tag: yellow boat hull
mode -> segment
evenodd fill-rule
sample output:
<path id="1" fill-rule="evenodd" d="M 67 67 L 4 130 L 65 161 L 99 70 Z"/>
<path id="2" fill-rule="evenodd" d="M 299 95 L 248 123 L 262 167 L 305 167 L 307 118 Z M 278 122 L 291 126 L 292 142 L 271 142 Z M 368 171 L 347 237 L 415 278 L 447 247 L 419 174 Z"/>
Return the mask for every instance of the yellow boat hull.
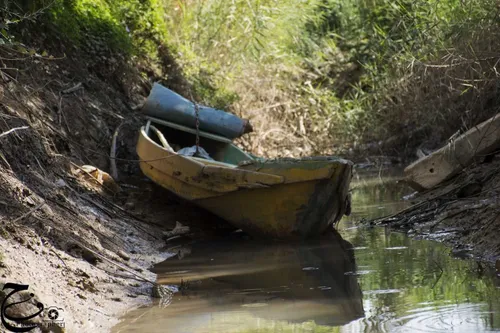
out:
<path id="1" fill-rule="evenodd" d="M 156 183 L 175 194 L 204 208 L 251 234 L 273 238 L 305 238 L 320 234 L 340 220 L 345 213 L 352 170 L 352 162 L 343 159 L 328 157 L 297 159 L 286 159 L 267 161 L 248 161 L 239 166 L 180 155 L 167 150 L 150 139 L 142 127 L 137 146 L 137 152 L 141 160 L 140 165 L 142 172 Z"/>

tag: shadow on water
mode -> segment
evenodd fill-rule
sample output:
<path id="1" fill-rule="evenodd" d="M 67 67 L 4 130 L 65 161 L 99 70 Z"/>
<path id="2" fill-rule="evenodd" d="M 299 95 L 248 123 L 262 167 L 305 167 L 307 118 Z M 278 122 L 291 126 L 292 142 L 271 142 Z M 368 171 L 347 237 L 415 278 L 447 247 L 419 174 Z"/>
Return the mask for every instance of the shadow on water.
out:
<path id="1" fill-rule="evenodd" d="M 192 246 L 191 253 L 180 260 L 174 257 L 156 266 L 154 270 L 160 273 L 159 283 L 180 286 L 180 290 L 174 297 L 173 303 L 165 309 L 154 308 L 127 329 L 125 322 L 120 332 L 130 332 L 142 330 L 153 332 L 273 332 L 276 325 L 282 326 L 285 330 L 304 326 L 305 332 L 310 332 L 310 326 L 341 326 L 364 315 L 361 292 L 356 276 L 345 273 L 355 271 L 355 263 L 351 244 L 333 233 L 328 237 L 319 241 L 292 244 L 286 243 L 244 242 L 240 240 L 196 244 Z M 151 326 L 152 319 L 156 325 Z"/>
<path id="2" fill-rule="evenodd" d="M 112 332 L 154 332 L 257 333 L 280 332 L 314 333 L 341 332 L 500 332 L 500 284 L 495 272 L 474 261 L 453 258 L 446 247 L 436 242 L 412 239 L 401 233 L 392 232 L 384 228 L 359 227 L 358 220 L 392 214 L 412 203 L 401 199 L 412 194 L 412 190 L 397 182 L 398 173 L 386 174 L 378 172 L 372 174 L 356 175 L 352 186 L 353 214 L 338 225 L 341 236 L 332 232 L 328 238 L 304 243 L 276 243 L 252 242 L 241 239 L 193 244 L 177 256 L 155 266 L 159 282 L 171 286 L 176 290 L 170 304 L 165 307 L 157 305 L 130 312 Z"/>

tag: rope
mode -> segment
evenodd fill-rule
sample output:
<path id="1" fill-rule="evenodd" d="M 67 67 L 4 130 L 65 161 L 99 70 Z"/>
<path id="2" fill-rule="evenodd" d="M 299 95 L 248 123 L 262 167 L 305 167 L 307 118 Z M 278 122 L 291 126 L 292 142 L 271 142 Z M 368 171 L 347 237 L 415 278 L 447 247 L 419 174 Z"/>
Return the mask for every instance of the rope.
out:
<path id="1" fill-rule="evenodd" d="M 196 124 L 196 151 L 195 156 L 199 156 L 199 109 L 198 104 L 194 102 L 195 111 L 196 121 L 195 126 Z"/>
<path id="2" fill-rule="evenodd" d="M 199 106 L 195 101 L 193 97 L 191 89 L 189 89 L 189 92 L 191 100 L 194 106 L 195 114 L 195 119 L 196 135 L 196 139 L 195 143 L 196 147 L 196 151 L 194 155 L 194 157 L 200 157 L 199 148 Z"/>

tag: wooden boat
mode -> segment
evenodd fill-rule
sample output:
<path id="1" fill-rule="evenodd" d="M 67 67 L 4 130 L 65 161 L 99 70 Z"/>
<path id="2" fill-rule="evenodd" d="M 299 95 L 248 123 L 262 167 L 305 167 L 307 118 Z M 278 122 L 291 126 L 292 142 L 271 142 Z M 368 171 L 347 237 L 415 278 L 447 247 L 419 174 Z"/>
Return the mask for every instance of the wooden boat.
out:
<path id="1" fill-rule="evenodd" d="M 274 238 L 305 238 L 321 234 L 338 221 L 349 209 L 349 200 L 348 191 L 351 178 L 352 162 L 336 157 L 326 156 L 297 159 L 286 158 L 270 160 L 259 158 L 240 149 L 227 137 L 192 128 L 156 117 L 162 114 L 157 107 L 167 104 L 171 105 L 178 120 L 182 118 L 183 112 L 192 112 L 188 107 L 190 103 L 167 89 L 157 85 L 153 90 L 144 108 L 150 110 L 147 124 L 141 128 L 136 149 L 141 160 L 140 167 L 144 174 L 158 184 L 177 195 L 208 210 L 249 233 Z M 196 141 L 197 132 L 200 146 L 207 152 L 211 159 L 182 155 L 176 147 L 191 147 Z M 247 124 L 224 114 L 220 115 L 220 111 L 212 109 L 220 119 L 230 119 L 226 122 L 239 130 L 231 133 L 243 132 Z M 205 124 L 206 128 L 219 126 L 223 132 L 228 130 L 217 124 Z M 172 114 L 167 107 L 168 120 Z"/>

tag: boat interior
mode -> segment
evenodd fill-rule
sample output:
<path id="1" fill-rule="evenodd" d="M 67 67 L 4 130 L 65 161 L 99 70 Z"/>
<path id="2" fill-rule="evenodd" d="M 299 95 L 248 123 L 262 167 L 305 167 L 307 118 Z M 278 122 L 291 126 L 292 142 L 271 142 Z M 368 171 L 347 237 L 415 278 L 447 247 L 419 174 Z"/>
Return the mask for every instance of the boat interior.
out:
<path id="1" fill-rule="evenodd" d="M 241 162 L 255 159 L 253 156 L 245 152 L 233 144 L 231 140 L 225 137 L 203 131 L 199 131 L 199 146 L 203 148 L 214 161 L 205 159 L 198 157 L 190 157 L 205 163 L 219 165 L 227 167 L 236 167 Z M 153 130 L 151 130 L 151 126 L 159 130 L 166 140 L 172 149 L 176 152 L 183 148 L 195 146 L 196 142 L 196 130 L 194 129 L 153 117 L 147 117 L 148 122 L 145 128 L 146 135 L 159 146 L 164 147 L 158 134 Z"/>

